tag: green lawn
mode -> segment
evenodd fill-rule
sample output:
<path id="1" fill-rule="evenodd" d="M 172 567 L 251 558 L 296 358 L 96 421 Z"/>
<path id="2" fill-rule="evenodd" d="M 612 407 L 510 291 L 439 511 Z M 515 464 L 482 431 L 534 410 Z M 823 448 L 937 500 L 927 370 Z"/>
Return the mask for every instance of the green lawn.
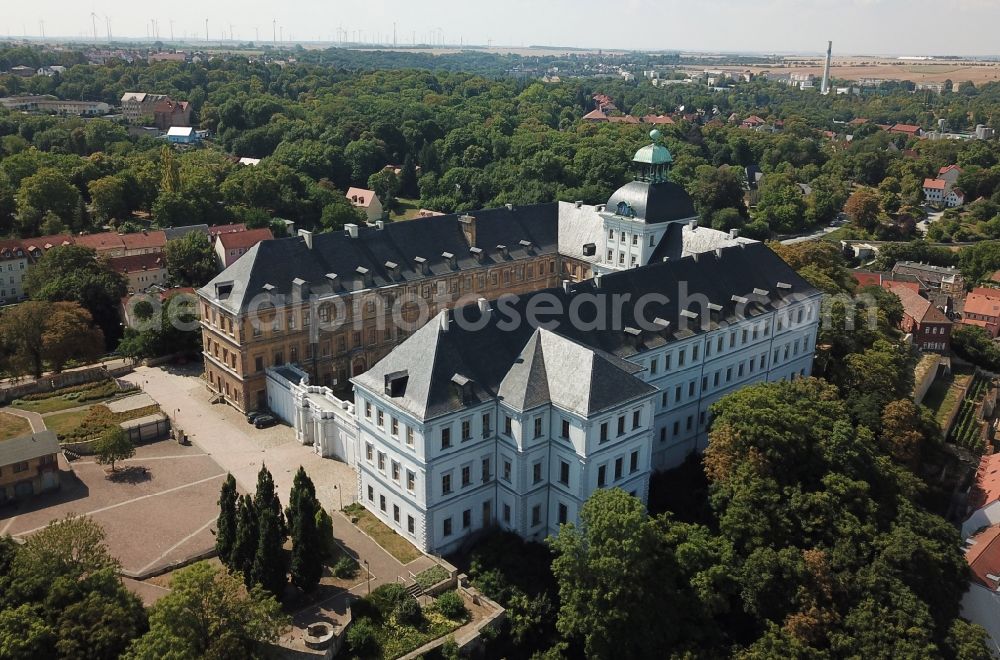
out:
<path id="1" fill-rule="evenodd" d="M 390 220 L 394 221 L 407 220 L 413 219 L 417 217 L 420 209 L 419 200 L 411 199 L 397 198 L 399 208 L 397 212 L 390 213 Z"/>
<path id="2" fill-rule="evenodd" d="M 29 434 L 31 433 L 31 428 L 29 422 L 25 419 L 6 412 L 0 412 L 0 440 L 4 440 Z"/>
<path id="3" fill-rule="evenodd" d="M 360 504 L 355 503 L 344 508 L 344 513 L 351 518 L 357 518 L 357 526 L 372 538 L 384 549 L 405 565 L 421 556 L 420 552 L 408 541 L 396 533 L 378 519 Z"/>
<path id="4" fill-rule="evenodd" d="M 93 402 L 94 401 L 82 402 L 77 400 L 67 399 L 60 397 L 52 397 L 44 399 L 32 401 L 18 401 L 13 404 L 16 408 L 27 411 L 36 412 L 42 414 L 76 408 Z"/>
<path id="5" fill-rule="evenodd" d="M 967 384 L 972 377 L 973 371 L 966 369 L 955 368 L 951 374 L 942 375 L 932 384 L 924 398 L 923 404 L 933 412 L 939 424 L 943 424 L 953 409 L 959 404 L 958 395 L 959 390 Z"/>
<path id="6" fill-rule="evenodd" d="M 59 413 L 48 416 L 44 419 L 47 428 L 54 431 L 61 440 L 67 434 L 78 427 L 89 411 L 89 408 L 70 412 Z"/>

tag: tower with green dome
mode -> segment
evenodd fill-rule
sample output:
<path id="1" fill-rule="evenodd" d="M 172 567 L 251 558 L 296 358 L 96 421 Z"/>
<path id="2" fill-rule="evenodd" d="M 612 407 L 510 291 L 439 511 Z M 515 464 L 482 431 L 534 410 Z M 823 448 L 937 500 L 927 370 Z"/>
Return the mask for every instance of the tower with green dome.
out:
<path id="1" fill-rule="evenodd" d="M 671 153 L 663 143 L 662 133 L 658 129 L 654 129 L 649 133 L 652 143 L 639 149 L 634 155 L 633 160 L 635 167 L 636 180 L 651 183 L 661 183 L 666 181 L 673 161 Z"/>

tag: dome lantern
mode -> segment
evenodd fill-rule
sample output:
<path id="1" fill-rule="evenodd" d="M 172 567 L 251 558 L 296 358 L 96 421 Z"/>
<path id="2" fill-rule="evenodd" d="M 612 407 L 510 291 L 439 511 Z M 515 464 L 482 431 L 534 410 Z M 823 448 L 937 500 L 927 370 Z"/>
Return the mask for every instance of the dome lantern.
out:
<path id="1" fill-rule="evenodd" d="M 663 143 L 662 133 L 656 128 L 649 133 L 652 143 L 639 149 L 632 158 L 636 168 L 636 180 L 652 183 L 658 183 L 666 181 L 670 166 L 673 160 L 672 156 L 667 148 Z"/>

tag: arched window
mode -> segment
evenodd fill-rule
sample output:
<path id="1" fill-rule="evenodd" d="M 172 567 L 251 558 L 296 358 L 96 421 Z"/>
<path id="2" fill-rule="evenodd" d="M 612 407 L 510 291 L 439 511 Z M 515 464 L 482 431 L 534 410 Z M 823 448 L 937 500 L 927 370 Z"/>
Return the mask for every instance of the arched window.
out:
<path id="1" fill-rule="evenodd" d="M 617 210 L 617 214 L 624 217 L 634 217 L 634 212 L 631 206 L 628 202 L 623 201 L 618 203 Z"/>

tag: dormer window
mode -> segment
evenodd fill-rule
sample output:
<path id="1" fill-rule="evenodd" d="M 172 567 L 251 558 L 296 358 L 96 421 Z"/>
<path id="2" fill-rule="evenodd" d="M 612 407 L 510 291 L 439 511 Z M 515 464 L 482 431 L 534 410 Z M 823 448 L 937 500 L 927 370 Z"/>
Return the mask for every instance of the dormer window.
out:
<path id="1" fill-rule="evenodd" d="M 635 213 L 632 207 L 628 202 L 622 201 L 617 206 L 617 215 L 630 218 L 634 217 Z"/>

